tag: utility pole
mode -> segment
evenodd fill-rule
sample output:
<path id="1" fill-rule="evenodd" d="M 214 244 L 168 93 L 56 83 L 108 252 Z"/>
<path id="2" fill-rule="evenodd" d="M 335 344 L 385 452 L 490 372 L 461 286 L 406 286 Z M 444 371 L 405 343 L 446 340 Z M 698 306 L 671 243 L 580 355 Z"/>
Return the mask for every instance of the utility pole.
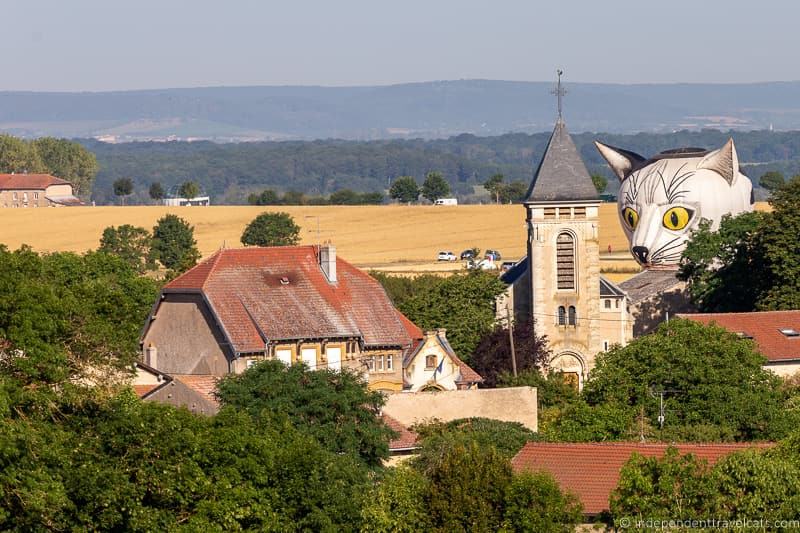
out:
<path id="1" fill-rule="evenodd" d="M 513 334 L 513 323 L 509 304 L 507 301 L 506 306 L 507 316 L 509 336 L 511 356 L 512 365 L 512 369 L 514 377 L 517 377 L 517 365 L 515 353 L 515 348 Z"/>

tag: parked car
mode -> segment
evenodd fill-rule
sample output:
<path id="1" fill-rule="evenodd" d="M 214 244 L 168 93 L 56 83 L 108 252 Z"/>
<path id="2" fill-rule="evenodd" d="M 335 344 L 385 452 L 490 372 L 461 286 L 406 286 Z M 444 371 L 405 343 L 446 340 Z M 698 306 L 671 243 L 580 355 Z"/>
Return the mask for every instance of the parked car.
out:
<path id="1" fill-rule="evenodd" d="M 492 259 L 496 261 L 501 259 L 502 257 L 499 251 L 495 250 L 487 249 L 485 252 L 484 257 L 487 259 L 491 258 Z"/>
<path id="2" fill-rule="evenodd" d="M 491 258 L 487 258 L 477 262 L 473 262 L 472 268 L 482 270 L 497 270 L 497 264 Z"/>
<path id="3" fill-rule="evenodd" d="M 476 254 L 475 253 L 474 249 L 469 249 L 461 252 L 460 257 L 461 260 L 469 260 L 474 259 Z"/>
<path id="4" fill-rule="evenodd" d="M 434 205 L 440 205 L 451 206 L 458 205 L 457 199 L 455 198 L 440 198 L 436 200 L 435 199 Z"/>
<path id="5" fill-rule="evenodd" d="M 453 252 L 449 251 L 441 251 L 438 253 L 437 260 L 440 261 L 456 261 L 457 257 Z"/>

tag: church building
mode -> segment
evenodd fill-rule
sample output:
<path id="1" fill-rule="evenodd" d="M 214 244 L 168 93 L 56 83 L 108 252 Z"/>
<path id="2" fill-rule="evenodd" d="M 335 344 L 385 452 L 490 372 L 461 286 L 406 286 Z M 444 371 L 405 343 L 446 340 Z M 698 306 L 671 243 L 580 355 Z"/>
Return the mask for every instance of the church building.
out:
<path id="1" fill-rule="evenodd" d="M 502 314 L 506 306 L 512 310 L 517 323 L 533 319 L 536 334 L 547 337 L 552 356 L 549 369 L 564 372 L 580 388 L 594 365 L 595 356 L 615 344 L 626 344 L 632 337 L 632 321 L 629 314 L 627 296 L 621 289 L 600 275 L 598 227 L 600 201 L 596 189 L 561 116 L 559 103 L 559 116 L 545 152 L 535 173 L 524 202 L 528 232 L 527 255 L 501 278 L 509 285 L 505 299 L 498 302 L 498 314 Z M 563 94 L 559 84 L 558 95 Z"/>

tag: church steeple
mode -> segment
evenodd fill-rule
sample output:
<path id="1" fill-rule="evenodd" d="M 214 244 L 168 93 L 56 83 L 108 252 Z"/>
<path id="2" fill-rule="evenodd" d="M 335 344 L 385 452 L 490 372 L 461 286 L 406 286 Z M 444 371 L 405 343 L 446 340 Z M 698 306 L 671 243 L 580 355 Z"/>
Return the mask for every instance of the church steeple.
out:
<path id="1" fill-rule="evenodd" d="M 558 81 L 556 89 L 552 92 L 558 97 L 558 116 L 554 130 L 528 190 L 525 203 L 585 201 L 599 200 L 596 189 L 571 137 L 568 132 L 562 114 L 562 97 L 566 94 L 566 90 L 562 87 L 561 78 L 563 71 L 558 70 Z"/>

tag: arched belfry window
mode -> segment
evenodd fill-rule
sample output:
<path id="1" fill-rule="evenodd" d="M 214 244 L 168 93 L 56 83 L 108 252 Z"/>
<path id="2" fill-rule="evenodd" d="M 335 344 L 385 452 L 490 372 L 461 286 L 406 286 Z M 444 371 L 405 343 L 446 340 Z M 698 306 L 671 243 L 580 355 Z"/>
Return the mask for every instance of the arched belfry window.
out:
<path id="1" fill-rule="evenodd" d="M 562 290 L 575 290 L 576 286 L 575 269 L 575 240 L 571 233 L 563 232 L 557 236 L 556 258 L 557 262 L 557 289 Z"/>
<path id="2" fill-rule="evenodd" d="M 568 323 L 573 326 L 576 325 L 576 307 L 574 306 L 569 306 L 568 313 Z"/>
<path id="3" fill-rule="evenodd" d="M 559 306 L 558 309 L 558 325 L 566 325 L 566 310 L 564 306 Z"/>

